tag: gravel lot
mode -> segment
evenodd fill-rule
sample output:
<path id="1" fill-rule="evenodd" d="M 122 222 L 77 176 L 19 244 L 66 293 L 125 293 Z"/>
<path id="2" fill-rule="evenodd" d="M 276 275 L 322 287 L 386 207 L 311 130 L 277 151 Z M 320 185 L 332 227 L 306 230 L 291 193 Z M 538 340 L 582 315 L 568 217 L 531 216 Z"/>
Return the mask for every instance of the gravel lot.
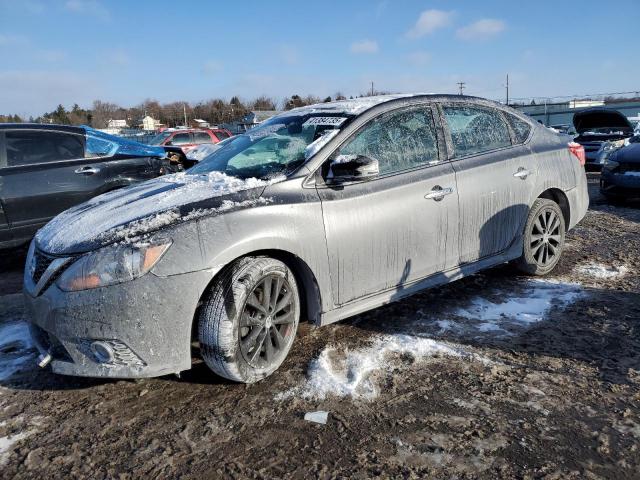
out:
<path id="1" fill-rule="evenodd" d="M 318 477 L 543 478 L 640 478 L 640 206 L 609 207 L 597 194 L 597 175 L 590 175 L 591 209 L 580 225 L 567 236 L 568 247 L 554 275 L 539 282 L 518 276 L 506 265 L 319 330 L 303 324 L 289 359 L 272 378 L 251 386 L 232 384 L 213 376 L 201 362 L 181 376 L 138 381 L 107 381 L 57 376 L 34 366 L 35 353 L 24 337 L 20 289 L 24 252 L 10 252 L 0 260 L 0 476 L 23 478 L 83 477 L 106 478 L 246 477 L 251 478 Z M 329 411 L 326 425 L 305 421 L 305 412 Z"/>

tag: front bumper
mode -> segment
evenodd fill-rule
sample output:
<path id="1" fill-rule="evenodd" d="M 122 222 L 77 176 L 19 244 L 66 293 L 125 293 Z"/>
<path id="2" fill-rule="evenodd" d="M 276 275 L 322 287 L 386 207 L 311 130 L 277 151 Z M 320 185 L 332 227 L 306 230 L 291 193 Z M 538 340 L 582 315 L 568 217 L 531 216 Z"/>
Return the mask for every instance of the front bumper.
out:
<path id="1" fill-rule="evenodd" d="M 183 371 L 191 368 L 191 330 L 200 295 L 211 278 L 210 272 L 202 271 L 164 277 L 159 277 L 151 273 L 128 283 L 77 292 L 63 292 L 54 283 L 38 296 L 33 296 L 26 287 L 24 296 L 33 339 L 41 353 L 52 355 L 50 365 L 53 372 L 68 375 L 119 378 L 134 378 L 151 377 Z M 101 360 L 90 347 L 95 340 L 109 346 L 115 355 L 108 361 Z"/>
<path id="2" fill-rule="evenodd" d="M 626 173 L 617 173 L 603 170 L 600 181 L 600 190 L 604 195 L 628 198 L 633 198 L 640 197 L 640 172 Z"/>

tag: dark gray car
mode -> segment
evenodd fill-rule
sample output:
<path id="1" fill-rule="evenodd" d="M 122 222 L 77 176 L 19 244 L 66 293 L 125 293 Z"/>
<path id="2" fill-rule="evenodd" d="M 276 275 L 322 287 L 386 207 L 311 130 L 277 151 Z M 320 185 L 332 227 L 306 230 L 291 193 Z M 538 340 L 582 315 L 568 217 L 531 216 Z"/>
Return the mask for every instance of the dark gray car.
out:
<path id="1" fill-rule="evenodd" d="M 62 211 L 105 192 L 157 177 L 169 166 L 164 149 L 160 147 L 151 147 L 102 133 L 88 127 L 42 124 L 0 124 L 0 249 L 18 246 L 29 242 L 37 230 Z"/>
<path id="2" fill-rule="evenodd" d="M 219 149 L 186 173 L 168 176 L 98 197 L 58 216 L 38 233 L 30 248 L 24 278 L 25 295 L 32 322 L 32 330 L 41 351 L 40 363 L 62 374 L 115 377 L 147 377 L 179 372 L 191 368 L 191 343 L 198 340 L 202 357 L 213 372 L 240 382 L 255 382 L 274 372 L 284 360 L 294 340 L 300 318 L 321 326 L 510 260 L 526 273 L 543 276 L 554 268 L 562 252 L 565 232 L 583 218 L 588 205 L 585 171 L 562 137 L 512 109 L 486 100 L 462 96 L 405 95 L 375 97 L 302 107 L 280 114 Z"/>

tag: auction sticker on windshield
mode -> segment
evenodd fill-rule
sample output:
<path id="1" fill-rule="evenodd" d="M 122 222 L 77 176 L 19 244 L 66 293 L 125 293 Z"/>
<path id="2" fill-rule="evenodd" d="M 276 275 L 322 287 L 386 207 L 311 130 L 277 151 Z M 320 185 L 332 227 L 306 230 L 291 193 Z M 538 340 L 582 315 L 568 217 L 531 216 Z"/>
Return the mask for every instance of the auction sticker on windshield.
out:
<path id="1" fill-rule="evenodd" d="M 343 117 L 312 117 L 305 122 L 302 126 L 340 126 L 347 119 Z"/>

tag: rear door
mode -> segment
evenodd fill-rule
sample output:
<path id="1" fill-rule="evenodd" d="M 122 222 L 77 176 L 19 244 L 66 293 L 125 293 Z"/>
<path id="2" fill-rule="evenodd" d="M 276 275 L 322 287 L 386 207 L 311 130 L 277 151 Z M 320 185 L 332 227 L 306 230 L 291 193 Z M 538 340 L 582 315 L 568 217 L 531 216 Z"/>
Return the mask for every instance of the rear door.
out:
<path id="1" fill-rule="evenodd" d="M 217 141 L 212 137 L 212 133 L 205 131 L 195 131 L 197 132 L 193 132 L 193 141 L 195 145 L 206 144 L 214 143 Z"/>
<path id="2" fill-rule="evenodd" d="M 195 146 L 194 143 L 192 133 L 188 132 L 176 132 L 173 136 L 168 144 L 172 146 L 176 146 L 181 148 L 185 153 Z"/>
<path id="3" fill-rule="evenodd" d="M 103 183 L 98 174 L 101 170 L 102 158 L 85 158 L 86 135 L 66 131 L 31 129 L 18 129 L 5 131 L 6 163 L 0 170 L 1 201 L 14 238 L 27 238 L 57 214 L 95 195 Z"/>
<path id="4" fill-rule="evenodd" d="M 380 175 L 372 180 L 338 185 L 318 184 L 317 188 L 322 204 L 333 296 L 335 303 L 342 304 L 372 294 L 402 286 L 453 266 L 457 261 L 456 229 L 457 225 L 457 202 L 454 173 L 451 164 L 440 157 L 441 146 L 439 142 L 431 107 L 421 106 L 384 114 L 369 121 L 331 156 L 330 161 L 340 155 L 365 155 L 379 160 Z M 326 163 L 323 176 L 328 175 Z"/>
<path id="5" fill-rule="evenodd" d="M 521 233 L 529 211 L 529 203 L 535 181 L 536 169 L 528 144 L 512 141 L 512 133 L 503 113 L 499 109 L 473 104 L 454 103 L 442 105 L 442 113 L 445 121 L 451 160 L 456 176 L 460 212 L 459 221 L 459 243 L 460 265 L 497 254 L 507 249 Z"/>

